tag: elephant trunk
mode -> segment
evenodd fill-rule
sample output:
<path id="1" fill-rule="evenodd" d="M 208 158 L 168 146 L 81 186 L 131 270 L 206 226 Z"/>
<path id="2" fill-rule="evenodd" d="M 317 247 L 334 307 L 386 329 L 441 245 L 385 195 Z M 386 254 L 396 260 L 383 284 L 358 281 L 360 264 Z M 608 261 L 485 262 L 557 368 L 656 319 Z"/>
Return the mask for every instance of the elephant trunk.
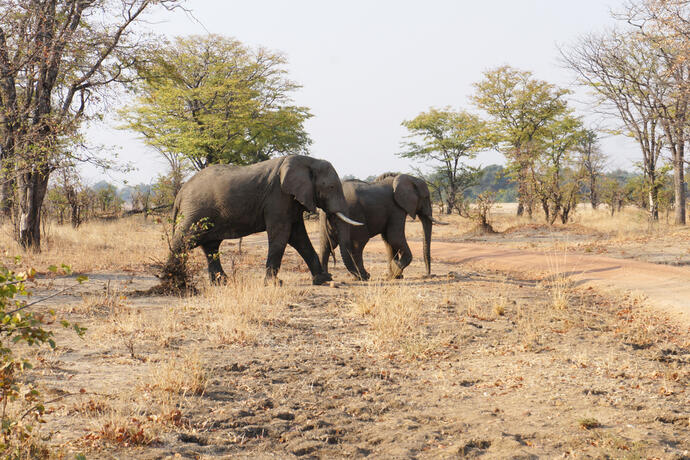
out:
<path id="1" fill-rule="evenodd" d="M 419 215 L 423 228 L 424 237 L 423 248 L 423 257 L 426 269 L 427 276 L 431 274 L 431 270 L 430 266 L 431 260 L 430 251 L 430 247 L 432 228 L 432 217 L 425 215 L 421 214 Z"/>
<path id="2" fill-rule="evenodd" d="M 335 223 L 338 237 L 338 244 L 340 248 L 341 256 L 344 264 L 350 273 L 357 273 L 357 269 L 352 255 L 353 253 L 353 248 L 350 233 L 351 232 L 350 225 L 339 219 L 334 219 L 333 223 Z"/>

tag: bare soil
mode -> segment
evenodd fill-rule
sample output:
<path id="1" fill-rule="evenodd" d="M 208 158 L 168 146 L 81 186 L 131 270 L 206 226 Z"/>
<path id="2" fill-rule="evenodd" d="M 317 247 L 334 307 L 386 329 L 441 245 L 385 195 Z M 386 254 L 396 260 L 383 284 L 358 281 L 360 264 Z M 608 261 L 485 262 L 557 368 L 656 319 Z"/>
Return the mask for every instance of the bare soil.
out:
<path id="1" fill-rule="evenodd" d="M 260 322 L 256 339 L 222 344 L 206 335 L 186 298 L 135 295 L 156 283 L 156 278 L 135 273 L 91 273 L 89 282 L 74 292 L 51 299 L 48 305 L 90 329 L 82 341 L 66 331 L 57 331 L 58 351 L 38 355 L 42 363 L 32 375 L 52 399 L 43 432 L 51 434 L 49 444 L 62 453 L 85 452 L 88 458 L 547 458 L 690 458 L 689 396 L 690 374 L 690 335 L 687 328 L 648 305 L 640 295 L 603 295 L 589 285 L 577 286 L 525 267 L 542 263 L 533 254 L 516 262 L 523 270 L 503 265 L 469 267 L 473 248 L 433 244 L 435 277 L 424 278 L 419 256 L 398 281 L 373 280 L 367 284 L 350 281 L 340 262 L 332 271 L 339 287 L 312 286 L 306 269 L 293 250 L 287 251 L 281 275 L 288 286 L 294 286 L 267 321 Z M 160 411 L 154 383 L 162 363 L 172 360 L 191 373 L 190 349 L 204 368 L 206 382 L 203 391 L 181 395 L 167 411 Z M 424 312 L 412 322 L 402 322 L 397 337 L 391 340 L 362 305 L 369 292 L 381 292 L 384 304 L 398 290 L 407 304 Z M 259 239 L 247 241 L 245 257 L 235 257 L 235 268 L 260 279 L 264 249 Z M 134 311 L 142 327 L 109 336 L 103 333 L 104 325 L 117 324 Z M 366 263 L 374 277 L 385 274 L 382 256 L 368 247 Z M 34 291 L 38 297 L 55 292 L 66 280 L 42 279 Z M 224 264 L 228 268 L 234 246 L 225 245 Z M 125 416 L 111 417 L 117 404 Z M 84 306 L 88 297 L 106 299 Z"/>
<path id="2" fill-rule="evenodd" d="M 470 243 L 458 243 L 436 242 L 432 245 L 432 259 L 462 266 L 471 265 L 512 272 L 535 273 L 543 277 L 565 277 L 576 286 L 595 287 L 601 290 L 621 293 L 632 292 L 644 295 L 650 305 L 671 315 L 684 326 L 690 329 L 690 269 L 666 264 L 656 264 L 637 260 L 585 254 L 571 251 L 563 247 L 538 250 L 513 249 L 507 246 Z M 409 243 L 416 256 L 421 255 L 421 242 L 416 241 Z M 382 242 L 376 239 L 371 246 L 370 250 L 384 251 Z"/>

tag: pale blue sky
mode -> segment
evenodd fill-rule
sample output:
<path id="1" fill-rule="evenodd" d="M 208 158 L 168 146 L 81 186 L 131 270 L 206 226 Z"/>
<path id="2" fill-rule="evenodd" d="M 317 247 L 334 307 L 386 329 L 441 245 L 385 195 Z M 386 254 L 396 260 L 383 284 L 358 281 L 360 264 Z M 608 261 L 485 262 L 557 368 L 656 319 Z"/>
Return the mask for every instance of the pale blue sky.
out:
<path id="1" fill-rule="evenodd" d="M 247 44 L 283 51 L 289 60 L 289 77 L 304 86 L 295 96 L 296 103 L 309 107 L 314 117 L 305 125 L 313 140 L 312 155 L 329 160 L 342 176 L 348 174 L 364 177 L 391 170 L 410 171 L 411 162 L 395 155 L 406 132 L 399 124 L 432 106 L 474 109 L 469 101 L 473 83 L 481 79 L 482 71 L 505 64 L 534 72 L 536 77 L 564 86 L 572 85 L 573 75 L 559 64 L 557 46 L 572 43 L 579 36 L 614 25 L 609 12 L 621 5 L 622 0 L 499 0 L 353 1 L 343 2 L 307 0 L 189 0 L 188 5 L 198 22 L 181 12 L 156 14 L 151 29 L 169 36 L 211 32 L 234 37 Z M 121 182 L 125 177 L 130 183 L 151 182 L 166 165 L 131 133 L 100 126 L 89 130 L 90 140 L 119 147 L 121 160 L 133 162 L 138 169 L 126 175 L 109 174 L 108 180 Z M 604 151 L 611 156 L 610 166 L 630 168 L 639 155 L 634 143 L 621 139 L 609 139 L 604 142 Z M 477 162 L 483 165 L 503 162 L 501 154 L 490 152 L 480 156 Z M 86 167 L 85 173 L 92 183 L 104 177 L 97 171 Z M 581 114 L 586 114 L 586 106 L 579 105 Z M 585 99 L 581 91 L 577 98 Z"/>

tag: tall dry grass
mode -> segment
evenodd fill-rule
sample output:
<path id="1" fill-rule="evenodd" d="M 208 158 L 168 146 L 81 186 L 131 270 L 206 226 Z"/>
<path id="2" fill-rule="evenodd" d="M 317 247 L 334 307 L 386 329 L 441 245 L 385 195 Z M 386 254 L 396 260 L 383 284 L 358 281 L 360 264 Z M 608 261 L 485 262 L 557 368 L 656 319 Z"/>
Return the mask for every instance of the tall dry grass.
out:
<path id="1" fill-rule="evenodd" d="M 374 349 L 391 352 L 399 352 L 412 359 L 424 358 L 449 341 L 452 335 L 447 331 L 430 328 L 424 318 L 431 313 L 431 305 L 423 292 L 415 287 L 400 283 L 394 283 L 372 282 L 367 285 L 356 288 L 348 302 L 352 312 L 367 321 L 369 328 L 368 341 Z"/>
<path id="2" fill-rule="evenodd" d="M 304 289 L 291 282 L 283 285 L 271 284 L 265 285 L 263 274 L 257 270 L 237 273 L 225 286 L 205 285 L 199 295 L 187 299 L 182 305 L 183 312 L 194 322 L 193 326 L 204 330 L 206 336 L 222 344 L 256 342 L 264 325 L 274 322 L 281 318 L 290 302 L 300 298 L 305 294 Z"/>
<path id="3" fill-rule="evenodd" d="M 90 221 L 75 229 L 69 225 L 48 225 L 47 230 L 42 236 L 41 253 L 23 250 L 12 236 L 12 228 L 8 225 L 0 226 L 0 247 L 4 249 L 0 255 L 9 258 L 21 255 L 23 263 L 34 267 L 40 271 L 51 265 L 59 265 L 63 263 L 70 265 L 75 272 L 88 272 L 110 270 L 137 270 L 154 261 L 164 260 L 167 252 L 167 245 L 165 241 L 163 224 L 157 223 L 152 219 L 144 220 L 140 215 L 113 221 Z"/>

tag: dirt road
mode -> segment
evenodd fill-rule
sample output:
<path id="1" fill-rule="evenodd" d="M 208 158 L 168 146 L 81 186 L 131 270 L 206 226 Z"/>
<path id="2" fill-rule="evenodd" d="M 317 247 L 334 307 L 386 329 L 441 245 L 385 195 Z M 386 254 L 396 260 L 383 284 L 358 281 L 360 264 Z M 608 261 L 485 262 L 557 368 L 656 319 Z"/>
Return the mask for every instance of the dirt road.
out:
<path id="1" fill-rule="evenodd" d="M 645 295 L 650 305 L 667 313 L 681 324 L 690 328 L 690 268 L 680 267 L 610 257 L 560 252 L 533 251 L 509 248 L 496 244 L 441 242 L 433 241 L 432 246 L 432 273 L 434 261 L 459 264 L 458 271 L 462 271 L 462 266 L 475 265 L 503 271 L 546 274 L 550 276 L 565 276 L 577 286 L 590 286 L 607 291 L 620 292 L 637 292 Z M 414 257 L 413 264 L 422 261 L 422 241 L 409 241 Z M 381 238 L 376 236 L 367 246 L 366 252 L 374 251 L 383 254 L 385 250 Z M 245 245 L 266 245 L 265 233 L 245 238 Z M 312 235 L 312 241 L 318 246 L 318 235 Z"/>
<path id="2" fill-rule="evenodd" d="M 504 248 L 499 245 L 460 243 L 432 242 L 432 260 L 460 264 L 459 268 L 460 272 L 463 265 L 480 265 L 484 267 L 502 270 L 533 273 L 540 272 L 555 276 L 564 275 L 574 282 L 576 286 L 591 286 L 601 289 L 620 291 L 633 291 L 643 293 L 648 299 L 650 305 L 665 311 L 684 325 L 690 327 L 690 271 L 686 268 L 669 266 L 624 259 L 577 254 L 551 253 Z M 414 264 L 422 259 L 421 242 L 410 241 L 410 245 L 415 259 Z M 377 237 L 367 246 L 367 250 L 384 251 L 382 241 Z"/>

